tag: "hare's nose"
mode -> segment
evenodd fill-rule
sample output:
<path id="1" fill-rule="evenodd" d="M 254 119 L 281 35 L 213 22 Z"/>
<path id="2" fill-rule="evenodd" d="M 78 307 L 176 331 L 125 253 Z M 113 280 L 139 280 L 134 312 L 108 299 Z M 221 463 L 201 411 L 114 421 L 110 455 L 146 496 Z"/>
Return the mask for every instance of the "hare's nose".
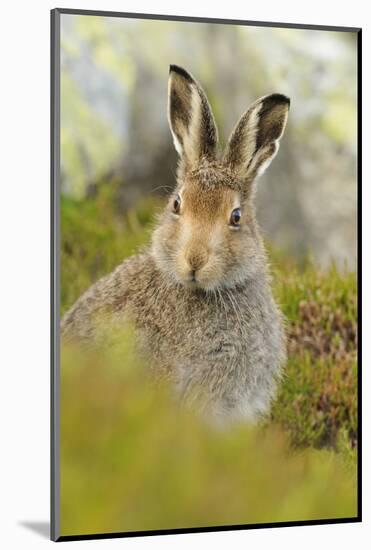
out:
<path id="1" fill-rule="evenodd" d="M 208 258 L 208 254 L 206 250 L 201 250 L 203 251 L 200 251 L 189 254 L 187 259 L 190 269 L 190 275 L 193 281 L 194 280 L 196 279 L 196 274 L 207 262 Z"/>

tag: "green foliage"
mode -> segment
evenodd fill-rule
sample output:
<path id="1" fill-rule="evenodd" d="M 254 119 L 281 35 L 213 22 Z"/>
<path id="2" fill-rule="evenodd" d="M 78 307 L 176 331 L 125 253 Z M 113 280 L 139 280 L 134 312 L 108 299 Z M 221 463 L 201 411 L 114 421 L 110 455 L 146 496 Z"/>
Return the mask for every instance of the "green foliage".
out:
<path id="1" fill-rule="evenodd" d="M 188 412 L 179 412 L 165 387 L 154 387 L 132 348 L 131 334 L 118 335 L 110 353 L 86 355 L 75 349 L 62 349 L 61 388 L 61 504 L 62 534 L 71 534 L 344 517 L 356 515 L 357 400 L 356 281 L 354 273 L 340 272 L 334 267 L 322 272 L 309 260 L 302 265 L 272 250 L 274 291 L 287 319 L 289 361 L 269 419 L 254 429 L 240 426 L 224 431 L 215 431 Z M 338 234 L 349 240 L 349 228 L 340 224 L 353 219 L 355 154 L 355 44 L 348 42 L 351 34 L 207 25 L 64 16 L 62 20 L 61 141 L 63 193 L 61 200 L 61 314 L 95 281 L 149 241 L 150 230 L 160 199 L 143 198 L 136 207 L 125 211 L 119 200 L 127 193 L 127 174 L 118 181 L 100 183 L 107 173 L 125 174 L 125 167 L 139 158 L 150 179 L 170 136 L 162 114 L 166 114 L 166 73 L 169 62 L 187 66 L 206 87 L 224 138 L 248 104 L 257 97 L 276 90 L 293 97 L 283 156 L 277 158 L 274 178 L 263 203 L 274 215 L 278 202 L 287 243 L 317 246 L 303 226 L 302 219 L 310 225 L 313 235 L 327 234 L 327 251 L 343 253 Z M 153 188 L 173 184 L 170 166 L 164 166 L 164 176 L 153 180 Z M 337 204 L 334 211 L 326 207 L 325 216 L 317 216 L 313 204 Z M 96 196 L 88 197 L 90 184 L 98 183 Z M 237 67 L 254 66 L 256 71 L 235 71 Z"/>
<path id="2" fill-rule="evenodd" d="M 321 272 L 309 259 L 301 269 L 290 261 L 280 258 L 275 275 L 275 289 L 279 301 L 287 318 L 288 346 L 289 359 L 281 388 L 272 411 L 273 420 L 283 425 L 288 431 L 294 444 L 301 445 L 341 447 L 338 439 L 346 434 L 351 448 L 355 447 L 357 439 L 357 299 L 356 278 L 354 273 L 340 273 L 334 266 L 325 272 Z"/>
<path id="3" fill-rule="evenodd" d="M 356 277 L 354 273 L 340 272 L 333 266 L 328 271 L 320 271 L 309 259 L 301 265 L 274 250 L 270 250 L 274 268 L 273 280 L 275 293 L 287 319 L 288 347 L 289 358 L 280 390 L 272 410 L 272 422 L 280 424 L 287 430 L 294 445 L 304 446 L 343 448 L 337 440 L 345 434 L 352 449 L 356 448 L 357 428 L 357 329 Z M 116 207 L 115 195 L 116 191 L 115 181 L 99 187 L 98 194 L 94 197 L 80 202 L 62 196 L 61 267 L 61 308 L 62 314 L 92 283 L 115 267 L 126 257 L 136 252 L 140 246 L 148 241 L 154 215 L 161 204 L 158 199 L 150 198 L 144 199 L 134 208 L 122 215 Z"/>
<path id="4" fill-rule="evenodd" d="M 270 418 L 254 429 L 240 426 L 222 431 L 214 430 L 188 412 L 180 412 L 169 396 L 168 388 L 155 386 L 133 351 L 131 334 L 115 335 L 115 344 L 107 355 L 84 355 L 76 349 L 62 349 L 61 388 L 61 504 L 62 534 L 68 534 L 281 521 L 355 516 L 356 512 L 357 395 L 356 352 L 356 279 L 354 274 L 331 269 L 322 272 L 309 260 L 300 265 L 272 249 L 274 291 L 287 318 L 289 360 Z M 159 205 L 154 198 L 146 198 L 134 209 L 122 214 L 117 206 L 115 182 L 100 186 L 97 196 L 81 201 L 62 198 L 62 260 L 62 312 L 89 286 L 148 241 L 153 217 Z"/>
<path id="5" fill-rule="evenodd" d="M 61 310 L 62 314 L 92 283 L 115 267 L 127 256 L 137 251 L 141 245 L 148 241 L 149 237 L 150 222 L 158 207 L 158 202 L 154 198 L 141 200 L 135 209 L 130 209 L 122 215 L 116 207 L 116 192 L 115 181 L 99 186 L 98 194 L 93 198 L 82 200 L 75 200 L 62 195 L 61 200 Z"/>
<path id="6" fill-rule="evenodd" d="M 62 358 L 61 403 L 61 532 L 65 535 L 88 533 L 175 528 L 348 517 L 356 515 L 356 477 L 354 465 L 344 463 L 336 453 L 310 449 L 293 453 L 287 445 L 285 434 L 271 426 L 264 430 L 239 426 L 226 430 L 213 429 L 193 416 L 190 411 L 179 411 L 166 386 L 155 387 L 148 379 L 148 374 L 133 353 L 130 338 L 123 333 L 119 339 L 124 349 L 115 347 L 115 352 L 87 355 L 73 349 L 63 349 Z"/>

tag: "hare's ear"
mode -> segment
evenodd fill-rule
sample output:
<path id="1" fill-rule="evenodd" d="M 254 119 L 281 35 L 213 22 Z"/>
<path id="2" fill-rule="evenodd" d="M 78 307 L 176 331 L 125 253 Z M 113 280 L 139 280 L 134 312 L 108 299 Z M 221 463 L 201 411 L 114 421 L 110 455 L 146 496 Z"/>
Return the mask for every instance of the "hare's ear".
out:
<path id="1" fill-rule="evenodd" d="M 252 104 L 248 110 L 243 114 L 233 131 L 229 139 L 225 155 L 225 159 L 241 180 L 252 181 L 264 172 L 278 151 L 279 141 L 283 134 L 286 124 L 290 103 L 289 97 L 279 94 L 273 94 L 261 98 Z"/>
<path id="2" fill-rule="evenodd" d="M 216 126 L 211 109 L 204 91 L 191 75 L 182 68 L 175 65 L 170 65 L 168 92 L 168 119 L 174 142 L 175 147 L 181 158 L 190 169 L 196 168 L 201 158 L 205 156 L 210 158 L 214 156 L 218 138 Z"/>

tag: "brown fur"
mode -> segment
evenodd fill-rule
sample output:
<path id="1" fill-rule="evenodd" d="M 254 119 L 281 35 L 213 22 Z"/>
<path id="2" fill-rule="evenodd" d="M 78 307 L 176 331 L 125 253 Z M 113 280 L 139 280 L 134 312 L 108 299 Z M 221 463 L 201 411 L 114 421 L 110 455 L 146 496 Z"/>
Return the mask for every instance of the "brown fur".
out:
<path id="1" fill-rule="evenodd" d="M 119 326 L 128 318 L 135 323 L 140 347 L 150 359 L 156 372 L 166 373 L 173 381 L 180 395 L 212 417 L 221 420 L 244 418 L 253 421 L 268 409 L 285 357 L 285 339 L 281 314 L 272 297 L 265 251 L 256 221 L 253 200 L 254 182 L 276 153 L 286 123 L 289 101 L 284 96 L 273 94 L 255 102 L 239 121 L 229 141 L 225 155 L 219 160 L 216 155 L 217 132 L 210 107 L 200 85 L 183 69 L 171 65 L 169 84 L 169 122 L 180 159 L 177 186 L 154 231 L 151 246 L 142 254 L 128 259 L 89 289 L 62 319 L 62 337 L 91 342 L 103 341 L 105 333 L 99 327 Z M 240 226 L 231 225 L 231 212 L 237 208 L 241 210 Z M 174 200 L 179 195 L 180 211 L 174 211 Z"/>

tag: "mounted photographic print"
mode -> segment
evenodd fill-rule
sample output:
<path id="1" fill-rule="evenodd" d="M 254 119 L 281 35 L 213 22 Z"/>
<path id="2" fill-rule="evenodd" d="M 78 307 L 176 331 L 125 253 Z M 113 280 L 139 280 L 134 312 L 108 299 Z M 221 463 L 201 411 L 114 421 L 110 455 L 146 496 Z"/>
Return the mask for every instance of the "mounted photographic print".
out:
<path id="1" fill-rule="evenodd" d="M 63 540 L 360 521 L 360 396 L 358 298 L 360 290 L 357 226 L 360 209 L 359 108 L 361 29 L 58 9 L 52 11 L 52 483 L 51 539 Z"/>

